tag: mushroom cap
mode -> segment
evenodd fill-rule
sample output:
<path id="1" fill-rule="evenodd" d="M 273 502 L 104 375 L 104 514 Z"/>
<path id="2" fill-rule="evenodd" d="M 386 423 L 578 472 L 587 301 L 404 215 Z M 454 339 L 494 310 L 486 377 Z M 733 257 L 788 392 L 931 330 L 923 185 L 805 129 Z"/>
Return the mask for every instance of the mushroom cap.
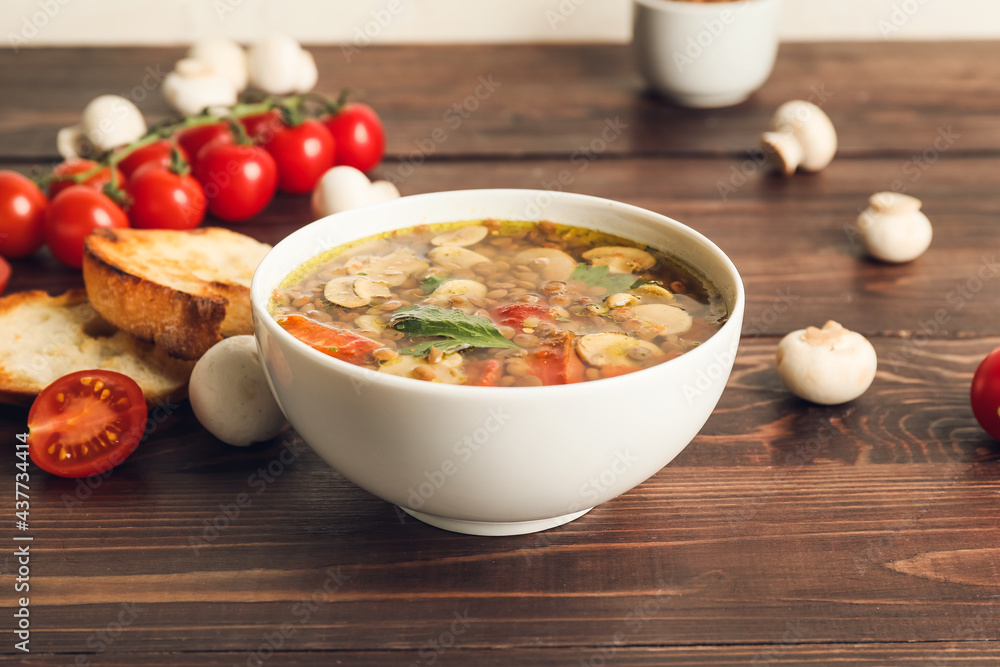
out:
<path id="1" fill-rule="evenodd" d="M 234 41 L 220 37 L 196 40 L 188 52 L 188 57 L 207 63 L 219 74 L 229 81 L 232 86 L 238 93 L 246 89 L 248 82 L 248 74 L 247 55 L 243 48 Z"/>
<path id="2" fill-rule="evenodd" d="M 299 91 L 303 84 L 308 83 L 309 71 L 302 71 L 310 65 L 302 55 L 303 51 L 297 40 L 285 34 L 273 34 L 251 45 L 248 55 L 248 63 L 249 81 L 256 87 L 266 92 L 276 95 L 286 95 Z M 315 61 L 311 63 L 315 70 Z"/>
<path id="3" fill-rule="evenodd" d="M 810 102 L 799 100 L 794 100 L 782 104 L 775 113 L 772 119 L 772 127 L 775 132 L 794 136 L 801 148 L 801 160 L 797 166 L 806 171 L 819 171 L 826 167 L 836 154 L 838 141 L 836 131 L 831 120 L 821 108 Z"/>
<path id="4" fill-rule="evenodd" d="M 924 253 L 931 244 L 933 233 L 932 226 L 926 215 L 919 210 L 911 209 L 901 213 L 891 212 L 881 212 L 874 207 L 868 207 L 858 218 L 858 226 L 862 243 L 869 254 L 882 261 L 892 263 L 904 263 L 914 260 Z"/>
<path id="5" fill-rule="evenodd" d="M 311 202 L 313 214 L 318 218 L 367 205 L 369 201 L 369 191 L 371 187 L 371 183 L 366 175 L 356 168 L 345 165 L 341 165 L 332 168 L 323 174 L 314 191 Z"/>
<path id="6" fill-rule="evenodd" d="M 286 419 L 270 391 L 254 337 L 250 335 L 240 335 L 225 339 L 209 349 L 195 365 L 190 379 L 189 396 L 193 412 L 201 424 L 220 440 L 236 447 L 272 439 L 286 427 Z"/>
<path id="7" fill-rule="evenodd" d="M 776 355 L 778 373 L 783 383 L 796 395 L 806 400 L 823 405 L 836 405 L 855 399 L 864 393 L 874 380 L 877 368 L 877 355 L 871 343 L 861 334 L 847 330 L 838 323 L 830 321 L 821 329 L 810 327 L 791 332 L 780 341 Z"/>
<path id="8" fill-rule="evenodd" d="M 315 87 L 318 81 L 318 69 L 314 58 L 312 54 L 304 49 L 300 49 L 299 62 L 295 85 L 293 92 L 300 94 L 312 91 Z"/>
<path id="9" fill-rule="evenodd" d="M 173 108 L 183 115 L 196 115 L 207 107 L 230 107 L 237 102 L 237 92 L 229 80 L 218 73 L 208 64 L 202 61 L 188 58 L 180 60 L 175 66 L 175 70 L 166 76 L 163 83 L 164 96 Z"/>
<path id="10" fill-rule="evenodd" d="M 577 267 L 577 261 L 571 256 L 563 251 L 556 248 L 541 247 L 543 248 L 530 248 L 519 252 L 512 260 L 513 265 L 527 265 L 538 260 L 543 260 L 544 265 L 541 269 L 541 275 L 546 280 L 567 281 Z"/>
<path id="11" fill-rule="evenodd" d="M 84 137 L 91 142 L 100 153 L 132 142 L 144 136 L 147 130 L 147 126 L 142 114 L 132 101 L 117 95 L 101 95 L 91 101 L 84 109 L 81 122 Z"/>

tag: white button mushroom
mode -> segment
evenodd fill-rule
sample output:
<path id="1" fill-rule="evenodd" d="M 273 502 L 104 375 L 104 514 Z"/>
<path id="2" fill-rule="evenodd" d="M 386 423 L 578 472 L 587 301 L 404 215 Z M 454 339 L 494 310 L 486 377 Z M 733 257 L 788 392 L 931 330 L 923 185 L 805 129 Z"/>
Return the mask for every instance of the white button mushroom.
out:
<path id="1" fill-rule="evenodd" d="M 868 208 L 860 214 L 857 222 L 861 240 L 867 251 L 874 257 L 885 262 L 900 263 L 911 261 L 925 252 L 932 240 L 932 227 L 930 221 L 920 210 L 922 204 L 920 200 L 905 194 L 890 192 L 880 192 L 871 196 Z"/>
<path id="2" fill-rule="evenodd" d="M 831 162 L 837 150 L 837 137 L 835 129 L 829 117 L 816 105 L 806 101 L 796 100 L 781 104 L 772 119 L 772 131 L 766 132 L 761 137 L 762 146 L 768 153 L 768 158 L 777 169 L 787 175 L 791 175 L 799 168 L 805 171 L 813 172 L 821 170 Z"/>
<path id="3" fill-rule="evenodd" d="M 246 89 L 248 82 L 248 69 L 246 52 L 240 45 L 229 39 L 216 37 L 198 40 L 191 46 L 187 57 L 206 63 L 218 74 L 224 77 L 238 93 Z"/>
<path id="4" fill-rule="evenodd" d="M 447 245 L 456 246 L 469 246 L 479 242 L 487 236 L 488 232 L 486 227 L 479 225 L 470 225 L 446 231 L 432 238 L 431 241 L 432 245 L 439 246 Z"/>
<path id="5" fill-rule="evenodd" d="M 318 72 L 313 56 L 302 48 L 296 40 L 288 35 L 274 34 L 250 46 L 248 58 L 249 81 L 256 87 L 273 95 L 284 95 L 309 92 L 317 84 Z"/>
<path id="6" fill-rule="evenodd" d="M 130 100 L 116 95 L 103 95 L 94 99 L 85 107 L 80 124 L 62 129 L 57 133 L 57 147 L 60 154 L 67 159 L 82 157 L 92 157 L 114 148 L 134 142 L 145 135 L 147 131 L 147 125 L 140 111 Z"/>
<path id="7" fill-rule="evenodd" d="M 531 248 L 519 252 L 512 261 L 512 265 L 531 265 L 537 263 L 541 264 L 541 276 L 546 280 L 567 281 L 578 265 L 573 257 L 562 251 L 555 248 Z"/>
<path id="8" fill-rule="evenodd" d="M 478 264 L 490 261 L 488 257 L 476 252 L 460 246 L 439 246 L 430 250 L 427 254 L 428 258 L 436 265 L 446 269 L 453 270 L 463 268 L 470 268 Z"/>
<path id="9" fill-rule="evenodd" d="M 656 303 L 658 304 L 644 304 L 631 307 L 636 318 L 646 324 L 652 325 L 661 336 L 666 336 L 680 334 L 688 331 L 693 326 L 693 321 L 690 315 L 681 307 L 674 305 Z"/>
<path id="10" fill-rule="evenodd" d="M 438 363 L 432 363 L 425 357 L 416 357 L 409 355 L 400 355 L 384 362 L 379 367 L 378 371 L 394 375 L 449 384 L 464 384 L 468 378 L 464 372 L 463 357 L 459 353 L 446 354 Z"/>
<path id="11" fill-rule="evenodd" d="M 254 337 L 249 334 L 227 338 L 210 348 L 196 364 L 190 377 L 189 396 L 193 412 L 201 424 L 218 439 L 235 446 L 244 446 L 273 438 L 285 428 L 286 420 L 269 389 Z"/>
<path id="12" fill-rule="evenodd" d="M 874 379 L 877 367 L 877 355 L 871 343 L 860 334 L 847 330 L 837 322 L 829 321 L 820 329 L 815 327 L 794 331 L 785 336 L 779 344 L 776 355 L 778 372 L 781 379 L 792 392 L 805 400 L 824 405 L 836 405 L 855 399 L 866 391 Z"/>
<path id="13" fill-rule="evenodd" d="M 370 304 L 373 298 L 377 297 L 390 298 L 392 294 L 385 285 L 362 276 L 351 275 L 336 277 L 328 282 L 324 289 L 324 296 L 328 301 L 346 308 L 356 308 Z"/>
<path id="14" fill-rule="evenodd" d="M 351 166 L 341 165 L 332 168 L 323 174 L 314 191 L 311 200 L 313 213 L 317 218 L 400 197 L 399 191 L 391 182 L 385 181 L 371 182 L 363 172 Z"/>
<path id="15" fill-rule="evenodd" d="M 639 362 L 645 359 L 658 359 L 666 355 L 657 345 L 647 341 L 631 337 L 626 334 L 617 332 L 605 332 L 584 335 L 577 341 L 577 351 L 581 358 L 589 364 L 597 367 L 616 366 L 635 368 L 641 366 Z"/>
<path id="16" fill-rule="evenodd" d="M 438 286 L 429 296 L 431 298 L 447 304 L 451 296 L 464 296 L 468 298 L 482 298 L 487 294 L 488 288 L 483 284 L 473 280 L 457 279 L 447 281 Z"/>
<path id="17" fill-rule="evenodd" d="M 176 62 L 174 70 L 166 76 L 163 82 L 163 90 L 164 96 L 170 105 L 181 114 L 186 116 L 198 114 L 207 107 L 230 107 L 237 102 L 237 91 L 229 80 L 217 72 L 211 65 L 199 60 L 188 58 Z"/>
<path id="18" fill-rule="evenodd" d="M 655 265 L 656 259 L 649 253 L 638 248 L 619 246 L 603 246 L 586 251 L 582 256 L 586 260 L 590 261 L 593 266 L 608 266 L 611 273 L 622 274 L 628 274 L 648 269 Z"/>
<path id="19" fill-rule="evenodd" d="M 409 276 L 427 271 L 430 265 L 407 248 L 398 248 L 388 255 L 382 256 L 360 256 L 349 259 L 344 267 L 350 275 L 363 275 L 371 280 L 390 286 L 400 286 Z"/>

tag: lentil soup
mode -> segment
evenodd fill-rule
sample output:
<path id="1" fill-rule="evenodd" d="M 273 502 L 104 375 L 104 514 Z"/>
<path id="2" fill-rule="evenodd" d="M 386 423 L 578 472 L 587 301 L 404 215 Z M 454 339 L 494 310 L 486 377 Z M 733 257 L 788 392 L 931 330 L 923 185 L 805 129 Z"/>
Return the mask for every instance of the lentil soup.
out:
<path id="1" fill-rule="evenodd" d="M 273 292 L 269 308 L 277 323 L 301 341 L 326 354 L 380 372 L 429 381 L 480 386 L 541 386 L 595 380 L 633 372 L 667 361 L 706 341 L 729 317 L 723 297 L 697 273 L 659 251 L 617 236 L 589 229 L 546 222 L 518 222 L 489 220 L 412 227 L 393 231 L 332 249 L 298 268 Z"/>

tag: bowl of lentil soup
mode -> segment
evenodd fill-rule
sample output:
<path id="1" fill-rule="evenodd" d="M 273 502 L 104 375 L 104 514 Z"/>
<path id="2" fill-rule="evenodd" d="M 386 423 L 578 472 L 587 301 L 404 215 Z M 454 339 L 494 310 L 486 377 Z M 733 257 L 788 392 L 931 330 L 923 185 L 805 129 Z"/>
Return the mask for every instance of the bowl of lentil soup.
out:
<path id="1" fill-rule="evenodd" d="M 293 426 L 321 457 L 354 483 L 428 523 L 452 531 L 484 535 L 520 534 L 561 525 L 639 484 L 669 462 L 694 438 L 717 404 L 733 364 L 744 310 L 743 284 L 733 264 L 710 240 L 670 218 L 625 204 L 581 195 L 524 190 L 473 190 L 419 195 L 330 216 L 304 227 L 278 244 L 256 269 L 251 293 L 255 333 L 273 393 Z"/>

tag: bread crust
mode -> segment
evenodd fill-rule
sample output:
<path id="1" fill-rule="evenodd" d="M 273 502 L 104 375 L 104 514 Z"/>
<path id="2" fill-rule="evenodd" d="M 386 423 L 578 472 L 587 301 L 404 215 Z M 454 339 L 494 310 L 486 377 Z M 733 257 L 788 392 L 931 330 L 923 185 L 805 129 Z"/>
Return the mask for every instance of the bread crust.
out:
<path id="1" fill-rule="evenodd" d="M 253 272 L 245 267 L 225 267 L 224 258 L 219 260 L 219 266 L 197 266 L 183 267 L 183 263 L 157 254 L 200 244 L 230 251 L 245 247 L 247 254 L 264 254 L 270 247 L 238 234 L 217 228 L 202 228 L 186 232 L 145 233 L 141 230 L 102 229 L 89 236 L 84 248 L 83 275 L 89 297 L 95 309 L 112 324 L 140 339 L 154 344 L 178 359 L 196 360 L 224 337 L 252 333 L 249 282 Z M 213 279 L 218 273 L 232 281 Z M 208 278 L 198 277 L 199 270 L 207 274 Z"/>

